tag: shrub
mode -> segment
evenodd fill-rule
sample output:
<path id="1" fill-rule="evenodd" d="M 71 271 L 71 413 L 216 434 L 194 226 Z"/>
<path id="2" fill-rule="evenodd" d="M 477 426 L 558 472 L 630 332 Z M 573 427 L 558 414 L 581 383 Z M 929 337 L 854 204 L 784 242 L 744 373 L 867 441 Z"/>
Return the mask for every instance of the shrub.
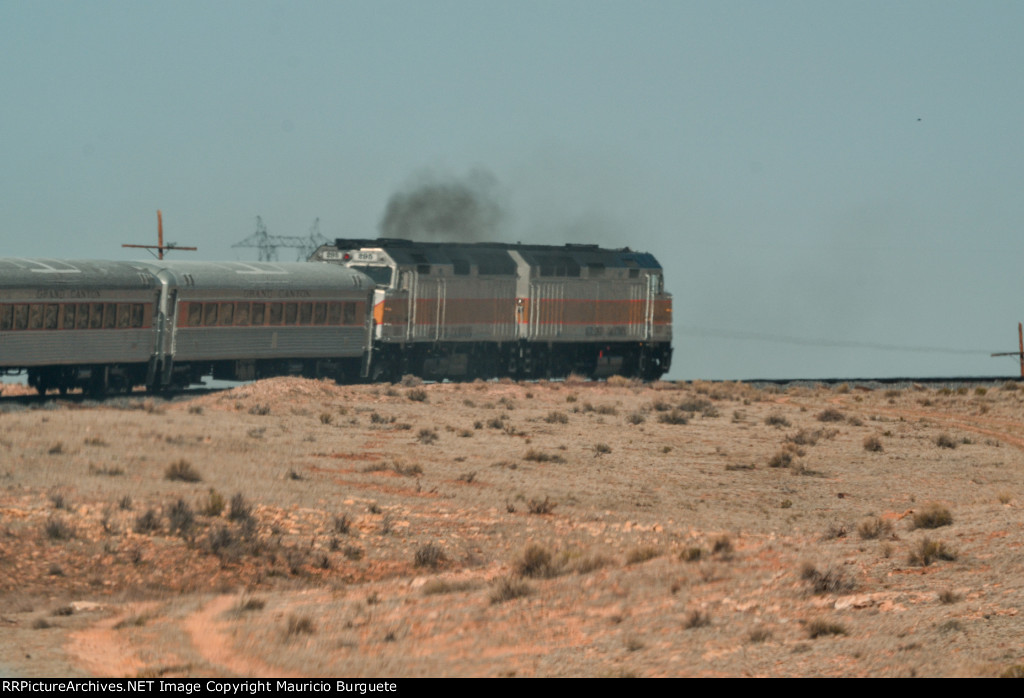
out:
<path id="1" fill-rule="evenodd" d="M 863 442 L 863 447 L 865 451 L 872 452 L 883 452 L 883 444 L 877 436 L 867 436 Z"/>
<path id="2" fill-rule="evenodd" d="M 419 431 L 417 438 L 420 443 L 428 445 L 437 441 L 439 437 L 438 432 L 434 429 L 424 428 Z"/>
<path id="3" fill-rule="evenodd" d="M 249 409 L 249 414 L 261 416 L 265 416 L 270 414 L 271 409 L 269 405 L 263 404 L 257 404 Z"/>
<path id="4" fill-rule="evenodd" d="M 529 500 L 528 505 L 528 509 L 531 514 L 545 515 L 551 513 L 557 504 L 553 502 L 546 496 L 543 501 L 534 498 Z"/>
<path id="5" fill-rule="evenodd" d="M 569 420 L 568 416 L 564 412 L 556 411 L 551 411 L 544 419 L 544 421 L 550 424 L 567 424 Z"/>
<path id="6" fill-rule="evenodd" d="M 705 555 L 703 548 L 696 546 L 692 546 L 681 552 L 679 556 L 680 560 L 688 562 L 693 562 L 701 560 Z"/>
<path id="7" fill-rule="evenodd" d="M 183 537 L 187 536 L 191 531 L 195 522 L 194 514 L 191 508 L 183 499 L 179 498 L 170 508 L 168 512 L 169 532 L 176 533 Z"/>
<path id="8" fill-rule="evenodd" d="M 957 553 L 951 548 L 941 541 L 934 541 L 925 536 L 916 547 L 911 550 L 908 559 L 909 563 L 916 566 L 928 566 L 932 562 L 937 560 L 946 561 L 953 561 L 957 559 Z"/>
<path id="9" fill-rule="evenodd" d="M 417 387 L 423 385 L 423 380 L 417 376 L 411 374 L 407 374 L 402 377 L 400 382 L 403 387 Z"/>
<path id="10" fill-rule="evenodd" d="M 514 566 L 516 574 L 523 577 L 538 578 L 548 578 L 556 576 L 559 570 L 553 562 L 550 552 L 542 546 L 535 544 L 530 544 L 523 552 L 521 556 Z"/>
<path id="11" fill-rule="evenodd" d="M 422 475 L 424 469 L 418 464 L 406 465 L 399 461 L 395 461 L 392 466 L 392 468 L 397 474 L 408 477 Z"/>
<path id="12" fill-rule="evenodd" d="M 348 516 L 344 514 L 333 517 L 333 529 L 337 534 L 346 535 L 350 532 L 352 523 Z"/>
<path id="13" fill-rule="evenodd" d="M 529 449 L 525 455 L 523 456 L 524 460 L 542 463 L 548 462 L 557 463 L 564 463 L 565 459 L 561 456 L 557 454 L 550 454 L 534 449 Z"/>
<path id="14" fill-rule="evenodd" d="M 938 598 L 941 603 L 946 604 L 952 604 L 960 601 L 963 597 L 951 589 L 947 589 L 939 593 Z"/>
<path id="15" fill-rule="evenodd" d="M 310 635 L 315 633 L 315 624 L 309 616 L 299 616 L 291 615 L 288 620 L 286 636 L 290 637 L 302 634 L 306 634 Z"/>
<path id="16" fill-rule="evenodd" d="M 446 557 L 442 549 L 438 546 L 434 544 L 428 544 L 417 549 L 414 558 L 414 565 L 417 567 L 427 567 L 435 569 L 445 561 Z"/>
<path id="17" fill-rule="evenodd" d="M 205 502 L 200 507 L 200 513 L 207 516 L 215 517 L 220 515 L 224 510 L 226 503 L 223 496 L 214 489 L 211 488 Z"/>
<path id="18" fill-rule="evenodd" d="M 727 555 L 732 553 L 734 549 L 731 539 L 728 535 L 723 534 L 713 541 L 712 552 L 714 554 L 718 554 Z"/>
<path id="19" fill-rule="evenodd" d="M 612 450 L 610 446 L 604 443 L 598 443 L 592 446 L 596 456 L 594 457 L 611 453 Z"/>
<path id="20" fill-rule="evenodd" d="M 491 593 L 490 600 L 492 604 L 498 604 L 526 596 L 532 593 L 532 587 L 524 581 L 513 578 L 502 578 Z"/>
<path id="21" fill-rule="evenodd" d="M 76 533 L 75 528 L 62 519 L 52 516 L 47 521 L 44 527 L 45 534 L 51 540 L 69 540 L 75 537 Z"/>
<path id="22" fill-rule="evenodd" d="M 810 563 L 804 565 L 801 574 L 803 580 L 810 582 L 814 594 L 837 593 L 844 593 L 853 589 L 854 583 L 850 580 L 846 579 L 841 570 L 831 567 L 822 572 L 818 570 Z"/>
<path id="23" fill-rule="evenodd" d="M 937 437 L 935 443 L 941 448 L 955 449 L 957 447 L 957 443 L 949 434 L 943 433 Z"/>
<path id="24" fill-rule="evenodd" d="M 817 419 L 822 422 L 841 422 L 845 420 L 845 415 L 837 409 L 833 408 L 828 408 L 817 414 Z"/>
<path id="25" fill-rule="evenodd" d="M 867 518 L 863 520 L 858 524 L 857 529 L 858 535 L 863 539 L 874 539 L 891 536 L 893 530 L 892 525 L 889 521 L 876 516 Z"/>
<path id="26" fill-rule="evenodd" d="M 767 416 L 764 421 L 765 424 L 770 426 L 785 427 L 791 426 L 790 421 L 784 416 L 778 413 L 774 413 Z"/>
<path id="27" fill-rule="evenodd" d="M 409 400 L 417 402 L 426 402 L 428 398 L 427 392 L 421 388 L 418 388 L 407 391 L 406 395 Z"/>
<path id="28" fill-rule="evenodd" d="M 231 497 L 230 508 L 228 515 L 229 520 L 239 522 L 246 522 L 252 520 L 252 508 L 241 493 L 237 493 Z"/>
<path id="29" fill-rule="evenodd" d="M 198 471 L 186 460 L 181 459 L 168 466 L 165 472 L 165 479 L 173 481 L 178 481 L 194 483 L 195 482 L 200 482 L 202 478 Z"/>
<path id="30" fill-rule="evenodd" d="M 688 417 L 685 413 L 677 409 L 674 409 L 669 412 L 659 414 L 658 421 L 661 423 L 673 425 L 684 425 L 688 424 Z"/>
<path id="31" fill-rule="evenodd" d="M 791 466 L 794 458 L 792 453 L 789 449 L 784 449 L 779 451 L 769 459 L 768 466 L 774 468 L 787 468 Z"/>
<path id="32" fill-rule="evenodd" d="M 708 626 L 711 624 L 711 617 L 709 613 L 703 612 L 699 609 L 695 609 L 688 614 L 685 619 L 683 624 L 685 629 L 690 629 Z"/>
<path id="33" fill-rule="evenodd" d="M 631 412 L 626 418 L 627 423 L 634 425 L 643 424 L 646 420 L 645 416 L 640 412 Z"/>
<path id="34" fill-rule="evenodd" d="M 914 528 L 926 528 L 931 529 L 953 524 L 953 518 L 948 508 L 936 502 L 927 503 L 920 511 L 914 513 L 913 518 Z"/>
<path id="35" fill-rule="evenodd" d="M 659 548 L 651 546 L 642 546 L 633 549 L 626 555 L 626 564 L 635 564 L 647 561 L 663 555 L 663 551 Z"/>
<path id="36" fill-rule="evenodd" d="M 161 527 L 159 517 L 154 509 L 150 508 L 144 513 L 139 515 L 134 522 L 134 532 L 141 534 L 147 534 L 159 531 Z"/>
<path id="37" fill-rule="evenodd" d="M 835 635 L 847 635 L 848 633 L 845 627 L 837 622 L 827 621 L 823 619 L 817 619 L 810 622 L 807 627 L 809 636 L 812 639 L 824 636 Z"/>
<path id="38" fill-rule="evenodd" d="M 326 412 L 320 414 L 320 420 L 322 424 L 326 425 L 330 425 L 333 420 L 333 414 Z"/>

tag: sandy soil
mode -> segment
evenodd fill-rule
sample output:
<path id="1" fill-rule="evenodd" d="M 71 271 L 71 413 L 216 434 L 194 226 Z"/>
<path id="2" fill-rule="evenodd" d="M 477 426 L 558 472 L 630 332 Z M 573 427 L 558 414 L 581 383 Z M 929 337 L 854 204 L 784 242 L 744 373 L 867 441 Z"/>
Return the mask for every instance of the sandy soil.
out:
<path id="1" fill-rule="evenodd" d="M 98 403 L 54 401 L 27 406 L 5 398 L 0 409 L 0 673 L 27 676 L 997 676 L 1024 663 L 1021 506 L 1024 502 L 1024 392 L 1014 384 L 985 388 L 876 390 L 809 388 L 763 391 L 743 384 L 523 383 L 351 386 L 296 379 L 275 379 L 203 396 L 168 401 L 140 396 Z"/>

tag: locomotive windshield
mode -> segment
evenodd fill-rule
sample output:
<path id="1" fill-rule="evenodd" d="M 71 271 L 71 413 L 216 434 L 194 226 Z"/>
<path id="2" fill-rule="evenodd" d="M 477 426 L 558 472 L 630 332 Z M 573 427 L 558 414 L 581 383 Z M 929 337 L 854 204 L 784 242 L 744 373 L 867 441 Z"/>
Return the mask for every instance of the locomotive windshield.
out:
<path id="1" fill-rule="evenodd" d="M 392 268 L 384 266 L 367 266 L 362 265 L 358 266 L 349 267 L 364 274 L 372 279 L 377 286 L 390 286 L 392 278 Z"/>

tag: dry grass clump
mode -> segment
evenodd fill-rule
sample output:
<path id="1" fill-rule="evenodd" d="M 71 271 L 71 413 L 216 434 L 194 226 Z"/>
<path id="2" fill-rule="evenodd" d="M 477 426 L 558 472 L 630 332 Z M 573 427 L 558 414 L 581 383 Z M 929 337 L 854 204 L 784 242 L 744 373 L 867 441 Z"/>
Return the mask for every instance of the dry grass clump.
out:
<path id="1" fill-rule="evenodd" d="M 928 566 L 934 561 L 955 561 L 958 556 L 955 550 L 951 548 L 941 541 L 934 541 L 925 536 L 916 547 L 911 550 L 908 559 L 909 564 L 917 566 Z"/>
<path id="2" fill-rule="evenodd" d="M 542 546 L 537 544 L 531 544 L 525 549 L 520 557 L 514 564 L 515 573 L 519 576 L 533 578 L 549 578 L 557 576 L 560 572 L 560 566 L 556 565 L 550 552 Z"/>
<path id="3" fill-rule="evenodd" d="M 654 546 L 641 546 L 631 549 L 626 557 L 626 564 L 635 564 L 645 562 L 660 556 L 663 554 L 663 550 Z"/>
<path id="4" fill-rule="evenodd" d="M 291 615 L 288 619 L 286 631 L 286 637 L 290 638 L 299 635 L 311 635 L 315 633 L 316 629 L 313 620 L 308 616 L 299 616 Z"/>
<path id="5" fill-rule="evenodd" d="M 913 524 L 914 528 L 925 528 L 932 529 L 953 524 L 953 518 L 948 508 L 936 502 L 927 503 L 920 511 L 914 513 L 913 518 Z"/>
<path id="6" fill-rule="evenodd" d="M 769 415 L 765 418 L 764 423 L 769 426 L 784 427 L 792 426 L 790 422 L 784 415 L 778 413 L 774 413 Z"/>
<path id="7" fill-rule="evenodd" d="M 883 446 L 879 437 L 873 435 L 865 438 L 863 442 L 863 447 L 865 451 L 877 453 L 883 452 Z"/>
<path id="8" fill-rule="evenodd" d="M 414 558 L 414 566 L 435 569 L 445 562 L 446 558 L 443 550 L 438 546 L 434 544 L 427 544 L 417 549 Z"/>
<path id="9" fill-rule="evenodd" d="M 638 425 L 643 423 L 646 421 L 646 417 L 642 413 L 638 411 L 634 411 L 627 415 L 626 419 L 627 423 L 634 425 Z"/>
<path id="10" fill-rule="evenodd" d="M 520 579 L 507 577 L 500 580 L 492 591 L 490 598 L 492 604 L 504 603 L 508 601 L 527 596 L 532 593 L 533 589 L 528 583 Z"/>
<path id="11" fill-rule="evenodd" d="M 207 516 L 214 517 L 220 516 L 225 508 L 226 504 L 224 497 L 218 492 L 215 489 L 211 488 L 205 501 L 200 504 L 199 509 L 200 514 Z"/>
<path id="12" fill-rule="evenodd" d="M 774 454 L 769 460 L 768 463 L 769 467 L 776 468 L 788 468 L 793 464 L 794 458 L 794 452 L 789 449 L 782 449 Z"/>
<path id="13" fill-rule="evenodd" d="M 859 523 L 857 527 L 858 536 L 863 539 L 875 539 L 892 536 L 893 528 L 891 522 L 880 517 L 875 516 L 866 518 Z"/>
<path id="14" fill-rule="evenodd" d="M 544 421 L 550 424 L 567 424 L 569 420 L 568 415 L 560 411 L 551 411 L 544 419 Z"/>
<path id="15" fill-rule="evenodd" d="M 963 599 L 962 595 L 957 593 L 951 589 L 946 589 L 938 594 L 938 598 L 940 602 L 947 605 L 959 602 Z"/>
<path id="16" fill-rule="evenodd" d="M 543 501 L 535 498 L 531 498 L 528 503 L 528 509 L 531 514 L 545 515 L 550 514 L 557 505 L 556 503 L 550 500 L 546 495 Z"/>
<path id="17" fill-rule="evenodd" d="M 709 613 L 696 609 L 687 614 L 683 624 L 685 629 L 691 629 L 709 626 L 711 623 L 711 617 Z"/>
<path id="18" fill-rule="evenodd" d="M 687 425 L 689 420 L 686 413 L 677 409 L 673 409 L 669 412 L 659 414 L 658 419 L 659 423 L 674 425 Z"/>
<path id="19" fill-rule="evenodd" d="M 936 445 L 942 448 L 955 449 L 957 446 L 957 442 L 949 434 L 943 433 L 938 436 L 935 441 Z"/>
<path id="20" fill-rule="evenodd" d="M 189 482 L 192 483 L 202 481 L 202 476 L 187 460 L 181 459 L 169 465 L 165 472 L 165 479 L 173 481 Z"/>
<path id="21" fill-rule="evenodd" d="M 837 593 L 845 593 L 851 591 L 855 586 L 852 580 L 847 579 L 839 568 L 830 567 L 822 572 L 810 563 L 805 563 L 801 572 L 801 578 L 810 583 L 814 594 Z"/>
<path id="22" fill-rule="evenodd" d="M 429 428 L 424 428 L 419 430 L 417 439 L 420 443 L 428 445 L 437 441 L 439 437 L 437 430 Z"/>
<path id="23" fill-rule="evenodd" d="M 455 581 L 440 579 L 432 579 L 424 584 L 422 588 L 422 593 L 429 596 L 434 595 L 446 594 L 472 590 L 478 586 L 475 582 L 467 580 L 459 581 Z"/>
<path id="24" fill-rule="evenodd" d="M 845 415 L 840 410 L 833 408 L 826 408 L 815 417 L 822 422 L 841 422 L 846 420 Z"/>
<path id="25" fill-rule="evenodd" d="M 44 533 L 48 539 L 56 541 L 64 541 L 73 539 L 76 535 L 76 531 L 74 527 L 63 519 L 53 516 L 51 516 L 44 525 Z"/>
<path id="26" fill-rule="evenodd" d="M 834 635 L 847 635 L 848 631 L 843 625 L 837 622 L 820 619 L 816 619 L 807 624 L 808 635 L 811 639 L 815 639 L 819 637 Z"/>
<path id="27" fill-rule="evenodd" d="M 541 463 L 551 462 L 552 463 L 564 463 L 565 459 L 561 456 L 557 454 L 551 454 L 534 449 L 529 449 L 525 455 L 523 456 L 524 460 Z"/>
<path id="28" fill-rule="evenodd" d="M 426 402 L 428 399 L 428 394 L 423 388 L 416 388 L 411 390 L 407 391 L 406 396 L 410 401 L 419 402 Z"/>

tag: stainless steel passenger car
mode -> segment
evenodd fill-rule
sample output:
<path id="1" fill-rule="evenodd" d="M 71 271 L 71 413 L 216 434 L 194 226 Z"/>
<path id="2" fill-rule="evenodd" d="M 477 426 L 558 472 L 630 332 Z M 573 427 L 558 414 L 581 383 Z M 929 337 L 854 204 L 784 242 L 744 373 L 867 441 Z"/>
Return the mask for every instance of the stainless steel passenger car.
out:
<path id="1" fill-rule="evenodd" d="M 355 380 L 365 374 L 365 363 L 369 358 L 371 281 L 359 272 L 334 265 L 218 262 L 133 262 L 0 259 L 0 373 L 27 372 L 29 383 L 40 392 L 81 388 L 94 393 L 125 390 L 141 384 L 153 390 L 198 382 L 205 375 L 238 381 L 284 374 Z"/>
<path id="2" fill-rule="evenodd" d="M 186 384 L 196 382 L 203 374 L 230 380 L 248 380 L 277 375 L 300 375 L 348 380 L 359 379 L 368 353 L 370 300 L 374 285 L 362 273 L 332 265 L 303 263 L 175 262 L 163 264 L 156 274 L 166 289 L 166 315 L 172 332 L 163 333 L 161 351 L 160 384 Z"/>
<path id="3" fill-rule="evenodd" d="M 149 267 L 138 263 L 101 261 L 72 261 L 49 259 L 0 259 L 0 371 L 10 372 L 27 370 L 29 383 L 42 393 L 51 387 L 65 392 L 70 388 L 125 388 L 146 382 L 151 373 L 157 345 L 156 309 L 161 286 Z"/>
<path id="4" fill-rule="evenodd" d="M 596 377 L 618 374 L 654 379 L 668 371 L 671 358 L 671 296 L 664 291 L 662 268 L 652 255 L 627 249 L 604 249 L 594 245 L 551 245 L 428 243 L 383 239 L 339 239 L 318 249 L 310 259 L 346 265 L 370 276 L 375 281 L 373 371 L 376 378 L 393 379 L 408 372 L 431 378 L 512 376 L 520 378 L 562 376 L 574 372 Z"/>

